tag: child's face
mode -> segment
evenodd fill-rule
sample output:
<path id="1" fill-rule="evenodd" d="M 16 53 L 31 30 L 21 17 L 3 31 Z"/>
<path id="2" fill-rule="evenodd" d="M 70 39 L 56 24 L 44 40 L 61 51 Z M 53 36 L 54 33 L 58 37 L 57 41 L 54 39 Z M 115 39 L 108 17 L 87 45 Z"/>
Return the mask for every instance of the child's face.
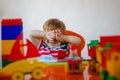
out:
<path id="1" fill-rule="evenodd" d="M 64 34 L 60 31 L 62 30 L 57 29 L 55 30 L 46 30 L 46 38 L 50 41 L 48 42 L 53 42 L 57 41 L 57 38 L 62 36 Z"/>

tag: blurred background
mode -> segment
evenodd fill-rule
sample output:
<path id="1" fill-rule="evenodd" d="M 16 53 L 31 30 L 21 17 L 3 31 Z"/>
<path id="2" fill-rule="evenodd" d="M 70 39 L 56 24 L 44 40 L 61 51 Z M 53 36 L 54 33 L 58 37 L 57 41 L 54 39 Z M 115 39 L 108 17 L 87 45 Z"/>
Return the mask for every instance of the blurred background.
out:
<path id="1" fill-rule="evenodd" d="M 120 0 L 0 0 L 0 20 L 1 20 L 5 18 L 22 18 L 23 22 L 24 39 L 29 38 L 29 31 L 35 29 L 42 30 L 42 26 L 45 21 L 50 18 L 57 18 L 63 21 L 65 24 L 68 30 L 71 30 L 80 34 L 85 38 L 86 44 L 86 45 L 82 52 L 82 57 L 87 59 L 89 58 L 87 50 L 87 43 L 89 43 L 91 39 L 92 40 L 98 39 L 99 41 L 99 37 L 105 35 L 120 35 Z M 1 37 L 1 29 L 0 31 L 0 39 Z M 1 45 L 0 47 L 0 54 L 1 52 Z M 0 58 L 0 65 L 1 63 L 1 56 Z M 1 68 L 1 64 L 0 66 Z"/>

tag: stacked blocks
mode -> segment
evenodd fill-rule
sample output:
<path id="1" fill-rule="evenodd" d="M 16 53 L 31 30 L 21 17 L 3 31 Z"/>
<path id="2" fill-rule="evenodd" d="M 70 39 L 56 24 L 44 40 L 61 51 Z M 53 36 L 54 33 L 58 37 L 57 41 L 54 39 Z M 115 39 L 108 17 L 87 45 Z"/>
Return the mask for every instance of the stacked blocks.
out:
<path id="1" fill-rule="evenodd" d="M 19 35 L 19 34 L 23 32 L 23 25 L 22 27 L 23 24 L 22 19 L 18 18 L 14 19 L 2 19 L 1 24 L 2 36 L 1 40 L 2 39 L 1 43 L 2 45 L 1 44 L 2 48 L 2 59 L 4 60 L 8 60 L 8 58 L 11 52 L 11 50 L 16 39 Z M 23 38 L 22 36 L 21 41 L 22 43 Z M 21 49 L 22 51 L 24 50 L 22 49 Z"/>
<path id="2" fill-rule="evenodd" d="M 100 39 L 100 45 L 101 51 L 102 57 L 101 55 L 102 60 L 102 64 L 104 64 L 100 66 L 102 66 L 104 70 L 101 71 L 101 76 L 103 79 L 101 80 L 107 80 L 105 79 L 110 80 L 120 80 L 120 69 L 119 71 L 120 65 L 120 36 L 118 35 L 116 36 L 101 36 Z M 103 72 L 105 72 L 108 74 L 103 74 Z"/>
<path id="3" fill-rule="evenodd" d="M 88 53 L 91 58 L 91 59 L 96 60 L 99 65 L 100 65 L 99 70 L 100 68 L 100 72 L 101 80 L 120 80 L 120 68 L 119 70 L 120 66 L 120 35 L 115 35 L 111 36 L 100 36 L 100 43 L 96 45 L 95 43 L 97 42 L 95 40 L 93 44 L 93 40 L 89 45 L 88 43 Z M 92 67 L 93 69 L 93 66 Z"/>
<path id="4" fill-rule="evenodd" d="M 99 57 L 97 53 L 96 52 L 96 51 L 99 46 L 99 40 L 91 40 L 89 44 L 87 44 L 88 51 L 88 55 L 91 59 L 91 61 L 89 61 L 89 69 L 88 67 L 89 74 L 97 73 L 98 75 L 99 71 L 99 65 L 101 65 L 97 62 L 99 62 L 98 59 Z"/>

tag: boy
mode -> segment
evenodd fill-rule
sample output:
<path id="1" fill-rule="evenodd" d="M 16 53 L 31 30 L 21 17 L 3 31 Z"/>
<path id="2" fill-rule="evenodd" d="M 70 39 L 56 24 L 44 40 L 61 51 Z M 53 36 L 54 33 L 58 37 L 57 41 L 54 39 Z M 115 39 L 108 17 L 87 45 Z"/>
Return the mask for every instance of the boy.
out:
<path id="1" fill-rule="evenodd" d="M 41 55 L 39 59 L 41 60 L 50 61 L 65 60 L 68 55 L 69 44 L 81 45 L 80 44 L 80 38 L 79 38 L 75 36 L 71 36 L 65 35 L 66 27 L 64 23 L 60 20 L 56 19 L 49 19 L 44 23 L 43 27 L 43 31 L 39 30 L 32 30 L 30 33 L 30 37 L 33 43 L 36 47 L 38 47 L 40 54 Z M 44 40 L 41 39 L 44 38 Z"/>

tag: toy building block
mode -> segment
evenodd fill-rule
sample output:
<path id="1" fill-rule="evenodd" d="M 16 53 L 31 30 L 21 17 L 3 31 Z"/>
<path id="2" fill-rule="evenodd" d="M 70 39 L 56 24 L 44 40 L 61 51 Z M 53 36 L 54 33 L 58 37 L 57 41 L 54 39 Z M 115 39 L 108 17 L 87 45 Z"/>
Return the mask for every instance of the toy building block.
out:
<path id="1" fill-rule="evenodd" d="M 38 48 L 37 50 L 36 46 L 34 46 L 32 42 L 30 42 L 27 38 L 27 45 L 26 43 L 27 49 L 27 54 L 25 58 L 31 58 L 41 56 L 39 53 Z"/>
<path id="2" fill-rule="evenodd" d="M 107 44 L 105 43 L 119 43 L 120 41 L 120 35 L 116 35 L 114 36 L 100 36 L 100 46 L 103 47 Z"/>
<path id="3" fill-rule="evenodd" d="M 102 60 L 102 67 L 104 68 L 104 72 L 105 71 L 108 73 L 107 80 L 120 80 L 120 69 L 119 71 L 120 63 L 120 36 L 103 36 L 99 39 L 101 39 L 100 46 L 102 48 L 101 51 L 102 56 L 101 54 Z M 106 78 L 105 78 L 101 80 L 106 80 Z"/>
<path id="4" fill-rule="evenodd" d="M 36 46 L 34 46 L 27 38 L 27 44 L 22 43 L 24 42 L 20 43 L 20 40 L 22 36 L 22 34 L 20 34 L 16 40 L 16 41 L 13 46 L 9 57 L 8 60 L 11 61 L 19 60 L 24 59 L 36 57 L 40 56 L 38 49 L 37 50 Z M 27 48 L 27 52 L 25 57 L 23 52 L 22 54 L 20 48 L 26 46 Z"/>
<path id="5" fill-rule="evenodd" d="M 108 72 L 104 70 L 100 72 L 101 80 L 107 80 Z"/>
<path id="6" fill-rule="evenodd" d="M 23 30 L 22 21 L 21 19 L 3 19 L 1 23 L 2 31 L 2 40 L 15 40 L 17 37 L 22 31 Z"/>
<path id="7" fill-rule="evenodd" d="M 91 57 L 91 61 L 89 61 L 89 65 L 88 70 L 89 70 L 89 74 L 99 73 L 99 68 L 100 64 L 98 63 L 99 60 L 98 59 L 99 55 L 98 54 L 97 49 L 99 46 L 99 40 L 91 40 L 89 44 L 87 44 L 88 51 L 88 55 Z M 97 61 L 97 60 L 98 60 L 98 61 Z"/>
<path id="8" fill-rule="evenodd" d="M 3 66 L 6 66 L 3 64 L 6 64 L 6 62 L 10 63 L 7 61 L 11 52 L 13 44 L 14 44 L 16 39 L 21 32 L 23 32 L 23 23 L 21 18 L 15 18 L 13 19 L 2 19 L 1 24 L 1 33 L 2 31 L 1 35 L 3 35 L 1 37 L 2 41 L 1 39 L 2 53 L 2 62 Z M 20 43 L 21 41 L 22 43 L 23 37 L 22 35 Z M 21 47 L 21 52 L 23 52 L 23 50 Z"/>
<path id="9" fill-rule="evenodd" d="M 22 19 L 20 18 L 17 18 L 13 19 L 2 19 L 1 23 L 4 27 L 5 26 L 18 25 L 23 25 Z"/>
<path id="10" fill-rule="evenodd" d="M 110 77 L 111 76 L 115 77 L 119 80 L 120 78 L 120 69 L 119 71 L 120 66 L 120 43 L 119 46 L 118 45 L 116 46 L 119 47 L 119 50 L 118 49 L 118 48 L 117 48 L 117 49 L 113 47 L 114 48 L 110 47 L 112 48 L 108 47 L 110 49 L 106 49 L 105 55 L 106 54 L 107 55 L 106 58 L 107 63 L 106 64 L 106 69 L 108 72 Z M 113 46 L 115 46 L 114 44 Z"/>
<path id="11" fill-rule="evenodd" d="M 8 59 L 10 61 L 14 61 L 26 58 L 24 57 L 24 53 L 21 53 L 20 46 L 20 38 L 22 37 L 22 33 L 21 35 L 19 35 L 14 44 L 11 50 L 11 52 Z"/>
<path id="12" fill-rule="evenodd" d="M 87 46 L 88 50 L 88 54 L 92 59 L 96 60 L 96 46 L 99 45 L 99 41 L 97 40 L 91 40 L 91 41 Z"/>
<path id="13" fill-rule="evenodd" d="M 2 40 L 2 48 L 1 46 L 2 50 L 2 54 L 7 55 L 9 55 L 11 51 L 12 47 L 15 42 L 15 40 Z M 3 59 L 4 59 L 4 58 L 3 57 Z"/>

